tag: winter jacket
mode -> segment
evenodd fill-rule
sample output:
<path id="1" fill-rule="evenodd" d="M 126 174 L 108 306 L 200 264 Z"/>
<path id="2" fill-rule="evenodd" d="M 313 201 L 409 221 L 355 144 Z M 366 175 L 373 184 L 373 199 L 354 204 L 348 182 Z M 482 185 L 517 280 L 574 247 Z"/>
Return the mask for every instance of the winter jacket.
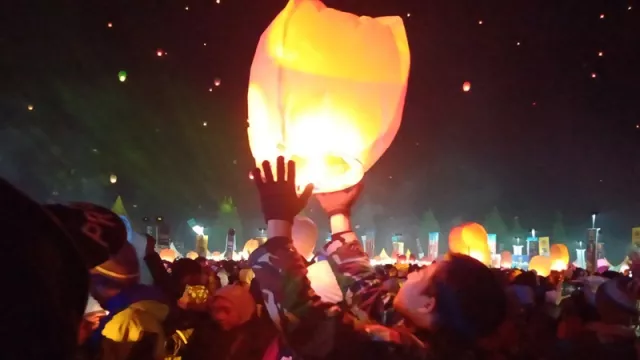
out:
<path id="1" fill-rule="evenodd" d="M 363 358 L 390 359 L 426 359 L 428 352 L 423 342 L 409 332 L 385 327 L 370 321 L 364 321 L 335 305 L 323 303 L 312 289 L 306 275 L 306 267 L 304 261 L 296 251 L 291 240 L 286 237 L 273 237 L 265 244 L 251 254 L 250 263 L 265 296 L 265 307 L 275 324 L 281 331 L 289 347 L 300 357 L 306 360 L 322 359 L 349 360 Z M 377 306 L 380 288 L 367 286 L 368 282 L 374 281 L 375 275 L 364 253 L 356 251 L 357 243 L 337 244 L 333 254 L 335 262 L 344 278 L 339 280 L 348 288 L 345 298 L 356 304 L 365 312 Z M 363 255 L 352 256 L 359 253 Z"/>
<path id="2" fill-rule="evenodd" d="M 101 360 L 159 360 L 165 357 L 165 340 L 164 321 L 169 313 L 169 307 L 164 300 L 163 295 L 159 290 L 143 285 L 138 285 L 127 289 L 108 301 L 104 308 L 110 312 L 108 316 L 103 319 L 101 326 L 97 331 L 100 341 Z"/>

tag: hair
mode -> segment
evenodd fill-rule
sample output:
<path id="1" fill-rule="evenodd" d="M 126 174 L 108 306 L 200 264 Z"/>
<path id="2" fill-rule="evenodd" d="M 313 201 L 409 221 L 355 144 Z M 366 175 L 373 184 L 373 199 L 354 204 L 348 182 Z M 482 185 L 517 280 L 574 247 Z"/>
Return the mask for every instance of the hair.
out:
<path id="1" fill-rule="evenodd" d="M 596 308 L 601 319 L 604 323 L 623 325 L 630 325 L 633 318 L 639 316 L 635 306 L 635 300 L 626 291 L 626 289 L 632 281 L 629 277 L 619 277 L 608 281 L 600 286 L 597 291 L 595 296 Z"/>
<path id="2" fill-rule="evenodd" d="M 505 321 L 507 302 L 505 291 L 497 277 L 483 264 L 469 256 L 458 254 L 449 254 L 446 260 L 439 263 L 424 292 L 428 296 L 435 298 L 436 327 L 438 333 L 444 333 L 463 342 L 471 343 L 494 332 Z"/>

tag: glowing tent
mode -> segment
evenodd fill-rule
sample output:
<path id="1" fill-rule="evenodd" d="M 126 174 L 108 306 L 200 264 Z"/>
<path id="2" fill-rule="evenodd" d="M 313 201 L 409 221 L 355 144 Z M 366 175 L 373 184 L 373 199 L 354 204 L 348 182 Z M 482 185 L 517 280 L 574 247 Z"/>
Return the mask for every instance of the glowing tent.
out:
<path id="1" fill-rule="evenodd" d="M 249 127 L 248 132 L 250 148 L 259 167 L 264 160 L 274 161 L 280 154 L 297 162 L 298 185 L 315 184 L 317 193 L 341 190 L 357 183 L 368 169 L 380 158 L 393 141 L 401 122 L 410 65 L 410 53 L 403 21 L 398 16 L 377 18 L 363 17 L 329 8 L 318 0 L 289 0 L 288 4 L 263 33 L 259 41 L 252 64 L 248 94 Z"/>

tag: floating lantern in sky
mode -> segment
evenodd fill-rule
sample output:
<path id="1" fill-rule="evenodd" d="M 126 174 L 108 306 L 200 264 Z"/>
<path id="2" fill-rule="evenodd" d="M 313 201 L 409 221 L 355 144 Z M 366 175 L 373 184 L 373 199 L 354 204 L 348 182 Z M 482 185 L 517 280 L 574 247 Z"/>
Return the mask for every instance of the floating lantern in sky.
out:
<path id="1" fill-rule="evenodd" d="M 599 53 L 598 51 L 598 56 L 601 57 L 604 55 L 602 51 L 600 51 Z"/>
<path id="2" fill-rule="evenodd" d="M 214 81 L 214 85 L 217 87 L 221 85 L 221 79 L 219 78 L 215 78 Z"/>
<path id="3" fill-rule="evenodd" d="M 114 25 L 110 22 L 108 22 L 107 25 L 108 28 L 112 28 L 113 26 Z"/>
<path id="4" fill-rule="evenodd" d="M 162 49 L 158 49 L 157 48 L 156 53 L 158 57 L 163 57 L 161 56 L 165 55 L 165 53 Z"/>
<path id="5" fill-rule="evenodd" d="M 600 19 L 604 19 L 605 17 L 605 15 L 604 14 L 600 14 Z"/>
<path id="6" fill-rule="evenodd" d="M 33 111 L 34 110 L 34 106 L 30 104 L 30 106 L 29 104 L 27 108 L 29 111 Z"/>
<path id="7" fill-rule="evenodd" d="M 125 82 L 127 78 L 127 72 L 123 70 L 118 73 L 118 77 L 120 82 Z"/>
<path id="8" fill-rule="evenodd" d="M 115 184 L 117 181 L 117 176 L 115 174 L 111 174 L 109 179 L 111 184 Z"/>
<path id="9" fill-rule="evenodd" d="M 410 66 L 410 55 L 405 29 L 401 17 L 362 17 L 328 8 L 321 1 L 290 0 L 284 9 L 261 35 L 252 64 L 248 96 L 249 123 L 248 136 L 252 153 L 259 167 L 263 160 L 275 161 L 278 156 L 282 155 L 297 162 L 298 185 L 314 183 L 316 192 L 327 192 L 341 190 L 357 183 L 390 146 L 400 126 Z"/>
<path id="10" fill-rule="evenodd" d="M 483 25 L 483 20 L 479 20 L 478 23 L 479 25 Z"/>
<path id="11" fill-rule="evenodd" d="M 204 121 L 202 125 L 205 127 L 209 124 L 205 121 L 205 123 Z"/>
<path id="12" fill-rule="evenodd" d="M 594 80 L 597 76 L 598 75 L 594 72 L 595 73 L 591 73 L 591 78 L 594 78 Z"/>
<path id="13" fill-rule="evenodd" d="M 467 82 L 464 82 L 462 88 L 464 92 L 469 92 L 471 88 L 471 83 L 469 81 L 465 81 Z"/>

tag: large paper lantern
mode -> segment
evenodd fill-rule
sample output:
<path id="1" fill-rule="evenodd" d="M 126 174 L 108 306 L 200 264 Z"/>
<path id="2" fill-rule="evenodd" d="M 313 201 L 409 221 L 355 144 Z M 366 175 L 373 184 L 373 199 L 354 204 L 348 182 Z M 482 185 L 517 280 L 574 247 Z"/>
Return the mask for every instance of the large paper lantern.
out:
<path id="1" fill-rule="evenodd" d="M 362 17 L 328 8 L 320 0 L 290 0 L 285 8 L 273 21 L 261 36 L 252 63 L 248 93 L 248 134 L 251 151 L 259 167 L 265 159 L 273 162 L 280 155 L 296 161 L 298 185 L 315 184 L 315 192 L 328 192 L 340 190 L 356 184 L 389 147 L 399 128 L 404 104 L 410 65 L 410 54 L 404 25 L 400 17 Z"/>
<path id="2" fill-rule="evenodd" d="M 539 276 L 548 277 L 551 271 L 552 262 L 550 257 L 537 255 L 530 259 L 529 266 L 529 270 L 534 270 Z"/>
<path id="3" fill-rule="evenodd" d="M 308 217 L 298 215 L 294 218 L 294 222 L 292 228 L 292 240 L 295 248 L 305 259 L 310 260 L 314 255 L 314 251 L 318 235 L 318 229 L 314 222 Z"/>
<path id="4" fill-rule="evenodd" d="M 197 259 L 199 256 L 197 252 L 193 251 L 189 251 L 186 255 L 185 257 L 193 260 Z"/>
<path id="5" fill-rule="evenodd" d="M 550 248 L 550 256 L 552 264 L 551 266 L 552 270 L 561 271 L 566 270 L 568 266 L 570 258 L 568 248 L 563 244 L 553 244 Z"/>

